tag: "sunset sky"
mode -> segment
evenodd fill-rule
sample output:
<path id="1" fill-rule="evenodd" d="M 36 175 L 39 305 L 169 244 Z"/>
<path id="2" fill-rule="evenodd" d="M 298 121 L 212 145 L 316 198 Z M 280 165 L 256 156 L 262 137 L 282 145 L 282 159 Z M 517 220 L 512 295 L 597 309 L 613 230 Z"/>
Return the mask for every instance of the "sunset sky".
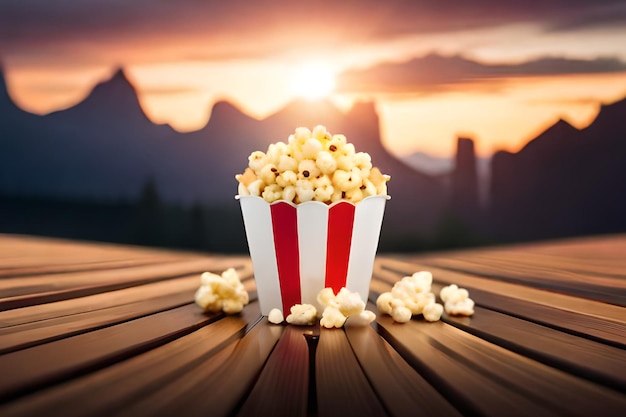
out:
<path id="1" fill-rule="evenodd" d="M 608 0 L 367 0 L 321 1 L 285 0 L 235 1 L 190 0 L 4 0 L 0 2 L 0 58 L 12 98 L 25 110 L 43 113 L 77 104 L 97 82 L 106 78 L 118 67 L 124 67 L 138 90 L 143 108 L 152 120 L 183 130 L 198 129 L 207 122 L 212 102 L 227 98 L 253 117 L 262 118 L 281 108 L 316 82 L 323 82 L 318 91 L 334 86 L 329 97 L 344 109 L 356 99 L 376 100 L 385 146 L 398 155 L 421 151 L 441 156 L 453 153 L 457 135 L 474 137 L 479 152 L 485 156 L 498 149 L 516 150 L 532 136 L 562 117 L 577 127 L 585 127 L 597 113 L 600 103 L 610 103 L 626 96 L 626 1 Z"/>

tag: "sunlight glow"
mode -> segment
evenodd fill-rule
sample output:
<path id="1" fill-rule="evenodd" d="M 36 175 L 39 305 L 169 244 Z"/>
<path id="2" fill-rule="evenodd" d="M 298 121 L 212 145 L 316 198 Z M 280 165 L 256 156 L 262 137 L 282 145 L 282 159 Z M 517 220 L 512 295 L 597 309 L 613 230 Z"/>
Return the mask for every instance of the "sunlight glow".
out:
<path id="1" fill-rule="evenodd" d="M 334 73 L 326 66 L 318 64 L 308 64 L 296 69 L 290 81 L 289 88 L 292 93 L 296 96 L 311 100 L 319 99 L 327 96 L 333 91 L 335 83 L 334 78 Z"/>

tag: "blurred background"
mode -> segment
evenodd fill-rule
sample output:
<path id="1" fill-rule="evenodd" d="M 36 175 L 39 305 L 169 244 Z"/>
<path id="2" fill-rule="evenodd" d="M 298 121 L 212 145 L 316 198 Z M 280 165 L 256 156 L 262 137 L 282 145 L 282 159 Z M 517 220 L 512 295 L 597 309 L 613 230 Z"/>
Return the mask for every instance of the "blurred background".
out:
<path id="1" fill-rule="evenodd" d="M 332 133 L 343 133 L 359 150 L 371 153 L 374 164 L 392 176 L 380 245 L 380 251 L 421 251 L 626 231 L 626 0 L 548 0 L 336 1 L 90 0 L 3 0 L 0 4 L 0 233 L 20 233 L 220 252 L 243 252 L 247 250 L 234 177 L 245 169 L 249 153 L 286 139 L 297 126 L 325 125 Z"/>

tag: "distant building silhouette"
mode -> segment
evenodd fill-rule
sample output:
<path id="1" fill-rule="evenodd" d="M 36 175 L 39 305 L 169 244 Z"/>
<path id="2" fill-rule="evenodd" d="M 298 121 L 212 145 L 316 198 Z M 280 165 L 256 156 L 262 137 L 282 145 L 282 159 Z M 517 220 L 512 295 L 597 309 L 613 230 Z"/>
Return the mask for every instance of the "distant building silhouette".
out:
<path id="1" fill-rule="evenodd" d="M 462 216 L 470 215 L 478 209 L 479 202 L 478 191 L 478 176 L 476 156 L 474 146 L 474 140 L 467 138 L 457 138 L 457 150 L 455 160 L 455 167 L 452 174 L 451 189 L 451 202 L 455 212 Z"/>

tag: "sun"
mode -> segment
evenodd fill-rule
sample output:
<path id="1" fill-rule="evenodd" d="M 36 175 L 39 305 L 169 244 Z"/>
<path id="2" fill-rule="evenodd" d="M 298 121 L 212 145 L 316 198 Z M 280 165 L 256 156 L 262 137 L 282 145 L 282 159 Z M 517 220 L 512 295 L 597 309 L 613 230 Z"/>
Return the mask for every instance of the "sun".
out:
<path id="1" fill-rule="evenodd" d="M 327 96 L 333 91 L 335 84 L 334 73 L 329 67 L 319 64 L 309 64 L 296 68 L 290 80 L 289 87 L 291 93 L 296 96 L 310 100 L 320 99 Z"/>

